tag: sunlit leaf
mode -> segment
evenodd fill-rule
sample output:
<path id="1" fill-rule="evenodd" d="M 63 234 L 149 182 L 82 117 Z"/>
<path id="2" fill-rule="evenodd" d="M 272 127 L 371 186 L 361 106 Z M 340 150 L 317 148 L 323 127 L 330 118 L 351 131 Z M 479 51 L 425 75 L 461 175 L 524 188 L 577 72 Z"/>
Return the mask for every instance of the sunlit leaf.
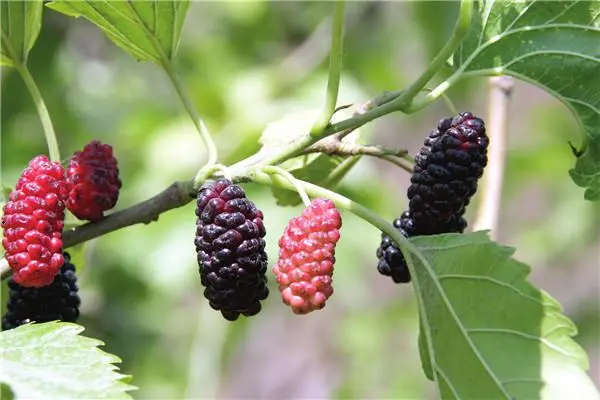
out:
<path id="1" fill-rule="evenodd" d="M 118 368 L 112 364 L 120 362 L 119 358 L 98 349 L 102 342 L 78 335 L 85 329 L 81 326 L 70 323 L 49 322 L 40 324 L 30 324 L 0 333 L 0 356 L 2 360 L 0 364 L 0 382 L 8 385 L 17 399 L 130 399 L 129 391 L 135 388 L 127 384 L 129 378 L 114 371 Z"/>
<path id="2" fill-rule="evenodd" d="M 41 29 L 42 7 L 42 0 L 26 1 L 13 0 L 0 2 L 1 32 L 0 61 L 0 65 L 7 65 L 12 66 L 16 64 L 25 64 L 29 53 L 35 43 Z"/>
<path id="3" fill-rule="evenodd" d="M 450 234 L 414 238 L 413 242 L 422 253 L 423 261 L 412 255 L 416 273 L 415 286 L 420 298 L 421 314 L 420 350 L 426 375 L 436 383 L 442 399 L 492 398 L 497 399 L 596 399 L 600 397 L 591 380 L 585 372 L 589 368 L 586 353 L 570 338 L 577 333 L 575 325 L 561 313 L 561 308 L 558 302 L 526 280 L 531 268 L 512 258 L 514 250 L 490 241 L 485 231 L 469 234 Z"/>
<path id="4" fill-rule="evenodd" d="M 137 59 L 142 61 L 149 60 L 162 64 L 174 57 L 178 46 L 184 21 L 189 7 L 189 1 L 180 0 L 164 1 L 111 1 L 107 0 L 79 1 L 57 0 L 46 5 L 54 10 L 73 17 L 84 17 L 103 30 L 113 42 Z"/>
<path id="5" fill-rule="evenodd" d="M 454 67 L 465 76 L 473 75 L 511 75 L 542 87 L 567 105 L 578 118 L 586 134 L 583 150 L 570 174 L 576 184 L 587 189 L 584 196 L 589 200 L 600 201 L 600 3 L 588 1 L 487 1 L 479 3 L 479 12 L 474 19 L 474 25 L 469 35 L 453 58 Z"/>

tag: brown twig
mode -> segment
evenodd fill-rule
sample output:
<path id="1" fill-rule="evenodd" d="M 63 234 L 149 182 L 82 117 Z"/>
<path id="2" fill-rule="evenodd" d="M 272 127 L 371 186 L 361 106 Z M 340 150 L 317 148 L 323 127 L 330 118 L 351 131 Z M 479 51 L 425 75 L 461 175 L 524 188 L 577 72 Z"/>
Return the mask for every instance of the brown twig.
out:
<path id="1" fill-rule="evenodd" d="M 482 190 L 481 201 L 478 208 L 476 221 L 473 225 L 474 230 L 490 229 L 490 239 L 495 240 L 497 236 L 497 232 L 506 155 L 508 110 L 514 82 L 512 77 L 503 76 L 489 78 L 488 119 L 487 133 L 490 139 L 488 165 L 482 180 Z"/>

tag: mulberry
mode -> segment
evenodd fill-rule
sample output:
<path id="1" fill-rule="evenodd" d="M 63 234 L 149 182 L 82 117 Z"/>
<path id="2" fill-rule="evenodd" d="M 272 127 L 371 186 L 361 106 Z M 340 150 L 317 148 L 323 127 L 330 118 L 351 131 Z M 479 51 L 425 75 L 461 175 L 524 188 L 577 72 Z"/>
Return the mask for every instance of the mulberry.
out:
<path id="1" fill-rule="evenodd" d="M 31 160 L 28 166 L 23 172 L 3 209 L 2 225 L 4 236 L 2 244 L 6 251 L 5 256 L 13 272 L 13 279 L 17 284 L 27 287 L 42 287 L 50 284 L 64 261 L 62 251 L 62 232 L 64 225 L 64 211 L 67 194 L 67 186 L 64 176 L 64 169 L 59 163 L 50 161 L 45 155 L 40 155 Z"/>
<path id="2" fill-rule="evenodd" d="M 291 218 L 279 242 L 280 251 L 278 260 L 273 269 L 281 294 L 283 302 L 291 307 L 293 312 L 297 314 L 304 314 L 323 308 L 329 297 L 333 294 L 332 277 L 335 261 L 335 246 L 340 238 L 340 229 L 342 224 L 341 215 L 330 200 L 316 199 L 303 211 L 302 216 Z"/>
<path id="3" fill-rule="evenodd" d="M 82 220 L 97 221 L 103 217 L 103 212 L 114 207 L 117 201 L 122 184 L 119 178 L 119 171 L 112 147 L 97 140 L 93 140 L 80 151 L 74 153 L 67 168 L 67 181 L 69 185 L 69 195 L 66 206 L 77 218 Z"/>
<path id="4" fill-rule="evenodd" d="M 204 183 L 200 189 L 197 198 L 197 228 L 195 241 L 202 285 L 205 286 L 204 295 L 213 309 L 221 311 L 224 318 L 231 321 L 236 320 L 240 314 L 247 316 L 255 315 L 261 311 L 260 301 L 266 299 L 269 293 L 266 276 L 267 262 L 264 237 L 266 233 L 263 221 L 263 214 L 246 196 L 243 189 L 226 178 Z"/>
<path id="5" fill-rule="evenodd" d="M 2 330 L 8 330 L 33 321 L 40 323 L 58 320 L 66 322 L 76 322 L 79 315 L 80 300 L 78 293 L 77 279 L 75 273 L 75 267 L 70 261 L 70 255 L 65 251 L 63 265 L 51 284 L 43 287 L 31 288 L 21 286 L 12 278 L 7 282 L 10 290 L 6 313 L 2 319 Z"/>
<path id="6" fill-rule="evenodd" d="M 467 222 L 462 216 L 477 188 L 477 181 L 482 175 L 487 162 L 487 151 L 488 141 L 483 120 L 468 112 L 464 112 L 453 118 L 442 119 L 426 139 L 419 153 L 415 158 L 415 165 L 407 193 L 410 208 L 394 221 L 394 226 L 406 237 L 454 232 L 462 233 L 467 226 Z M 382 233 L 382 240 L 377 252 L 379 273 L 392 277 L 395 283 L 409 282 L 411 278 L 406 262 L 400 250 L 391 238 Z"/>

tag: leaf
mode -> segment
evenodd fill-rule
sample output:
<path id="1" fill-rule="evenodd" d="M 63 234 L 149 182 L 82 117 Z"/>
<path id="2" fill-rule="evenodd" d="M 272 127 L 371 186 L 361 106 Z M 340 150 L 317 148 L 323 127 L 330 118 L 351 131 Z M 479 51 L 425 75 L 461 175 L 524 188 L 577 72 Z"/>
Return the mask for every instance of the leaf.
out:
<path id="1" fill-rule="evenodd" d="M 423 259 L 410 255 L 414 268 L 413 280 L 419 296 L 421 325 L 419 343 L 425 374 L 436 381 L 441 398 L 484 399 L 600 399 L 598 393 L 585 371 L 589 367 L 586 353 L 570 338 L 577 333 L 574 324 L 562 314 L 560 304 L 547 294 L 536 288 L 526 280 L 531 268 L 511 258 L 515 250 L 490 241 L 485 231 L 468 234 L 451 234 L 417 237 L 410 241 L 421 251 Z"/>
<path id="2" fill-rule="evenodd" d="M 82 1 L 56 0 L 46 5 L 52 9 L 72 17 L 78 17 L 82 16 L 102 29 L 113 42 L 139 60 L 144 61 L 150 60 L 162 65 L 174 57 L 179 43 L 184 21 L 190 4 L 188 0 L 152 1 L 138 1 L 130 0 L 126 1 L 94 0 Z"/>
<path id="3" fill-rule="evenodd" d="M 453 59 L 454 67 L 462 76 L 489 75 L 509 75 L 540 86 L 567 105 L 579 120 L 586 134 L 582 155 L 577 159 L 575 167 L 569 173 L 576 184 L 587 189 L 584 197 L 589 200 L 600 201 L 600 3 L 584 1 L 530 1 L 487 1 L 479 3 L 479 12 L 474 19 L 472 29 Z"/>
<path id="4" fill-rule="evenodd" d="M 333 189 L 358 161 L 359 157 L 345 157 L 320 153 L 313 153 L 291 158 L 280 165 L 297 178 L 328 188 Z M 262 147 L 258 154 L 269 152 L 277 153 L 287 146 L 301 139 L 309 133 L 315 121 L 320 115 L 321 110 L 311 109 L 290 114 L 268 125 L 261 136 L 260 140 Z M 272 186 L 272 191 L 278 205 L 285 206 L 296 206 L 302 202 L 299 196 L 296 192 Z M 332 119 L 333 122 L 350 117 L 349 111 L 343 110 L 336 113 Z M 344 142 L 355 143 L 360 134 L 358 129 L 343 139 Z"/>
<path id="5" fill-rule="evenodd" d="M 42 7 L 43 4 L 41 0 L 29 1 L 18 1 L 4 1 L 0 2 L 1 37 L 0 56 L 0 65 L 15 66 L 15 64 L 26 64 L 27 58 L 30 51 L 35 43 L 41 29 Z"/>
<path id="6" fill-rule="evenodd" d="M 130 378 L 114 371 L 118 368 L 111 364 L 121 362 L 119 358 L 98 349 L 102 342 L 79 335 L 85 328 L 72 323 L 51 322 L 47 323 L 23 325 L 17 328 L 0 333 L 1 342 L 0 353 L 2 361 L 0 365 L 0 382 L 9 385 L 16 398 L 37 399 L 128 399 L 132 398 L 126 392 L 135 388 L 124 382 Z"/>

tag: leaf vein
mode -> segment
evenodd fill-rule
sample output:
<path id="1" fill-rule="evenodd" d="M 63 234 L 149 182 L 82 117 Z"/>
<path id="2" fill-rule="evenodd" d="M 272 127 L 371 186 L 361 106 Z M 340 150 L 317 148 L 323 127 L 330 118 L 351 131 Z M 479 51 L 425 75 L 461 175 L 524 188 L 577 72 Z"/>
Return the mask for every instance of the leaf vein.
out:
<path id="1" fill-rule="evenodd" d="M 534 297 L 528 295 L 524 293 L 514 286 L 508 283 L 503 282 L 488 276 L 465 275 L 461 274 L 445 274 L 438 277 L 440 281 L 448 279 L 452 279 L 481 280 L 490 282 L 495 284 L 501 286 L 508 288 L 512 290 L 520 296 L 531 301 L 543 305 L 547 304 Z"/>
<path id="2" fill-rule="evenodd" d="M 565 350 L 560 347 L 555 345 L 544 338 L 519 331 L 510 329 L 484 328 L 469 328 L 466 330 L 470 333 L 499 333 L 513 335 L 540 342 L 549 348 L 568 357 L 573 359 L 578 360 L 578 355 L 569 352 Z"/>

